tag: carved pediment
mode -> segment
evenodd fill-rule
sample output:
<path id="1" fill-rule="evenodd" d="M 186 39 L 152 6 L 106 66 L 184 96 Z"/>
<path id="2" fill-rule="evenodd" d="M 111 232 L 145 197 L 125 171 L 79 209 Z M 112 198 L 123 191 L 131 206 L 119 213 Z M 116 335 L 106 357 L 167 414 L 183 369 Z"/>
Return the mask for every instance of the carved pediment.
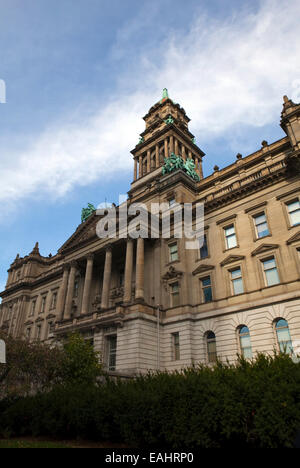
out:
<path id="1" fill-rule="evenodd" d="M 300 241 L 300 231 L 295 234 L 289 239 L 288 239 L 286 243 L 288 244 L 292 244 L 294 242 Z"/>
<path id="2" fill-rule="evenodd" d="M 239 261 L 242 261 L 245 257 L 246 256 L 236 255 L 229 255 L 229 256 L 225 258 L 221 263 L 220 261 L 220 265 L 223 266 Z"/>
<path id="3" fill-rule="evenodd" d="M 176 278 L 180 278 L 181 277 L 183 273 L 181 271 L 177 270 L 176 270 L 174 266 L 170 266 L 168 270 L 162 277 L 164 281 L 168 281 L 168 280 Z"/>
<path id="4" fill-rule="evenodd" d="M 278 244 L 262 244 L 254 250 L 251 254 L 253 256 L 267 252 L 278 248 L 279 247 Z"/>
<path id="5" fill-rule="evenodd" d="M 212 270 L 213 268 L 214 270 L 214 266 L 210 265 L 200 265 L 191 273 L 194 275 L 201 274 Z"/>

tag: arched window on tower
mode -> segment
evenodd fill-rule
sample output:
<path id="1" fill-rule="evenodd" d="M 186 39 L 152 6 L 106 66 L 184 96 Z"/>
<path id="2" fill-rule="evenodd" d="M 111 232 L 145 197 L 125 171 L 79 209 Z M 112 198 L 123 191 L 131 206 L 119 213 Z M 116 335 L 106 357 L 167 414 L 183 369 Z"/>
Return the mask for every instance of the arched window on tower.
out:
<path id="1" fill-rule="evenodd" d="M 205 336 L 206 340 L 207 357 L 208 363 L 212 363 L 216 362 L 217 358 L 216 341 L 216 337 L 213 331 L 208 331 Z"/>
<path id="2" fill-rule="evenodd" d="M 288 323 L 285 319 L 281 318 L 280 318 L 276 320 L 275 321 L 275 327 L 278 345 L 281 352 L 283 352 L 289 354 L 293 352 L 291 337 L 290 335 Z"/>
<path id="3" fill-rule="evenodd" d="M 242 325 L 238 327 L 238 331 L 240 348 L 241 353 L 243 357 L 248 358 L 252 358 L 252 348 L 251 344 L 250 333 L 248 327 L 244 325 Z"/>

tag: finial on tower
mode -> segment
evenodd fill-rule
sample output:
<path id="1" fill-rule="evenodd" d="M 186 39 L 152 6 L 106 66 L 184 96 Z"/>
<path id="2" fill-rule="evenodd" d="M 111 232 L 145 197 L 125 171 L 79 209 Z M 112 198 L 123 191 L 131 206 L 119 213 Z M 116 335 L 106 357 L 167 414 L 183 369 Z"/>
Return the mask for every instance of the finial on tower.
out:
<path id="1" fill-rule="evenodd" d="M 39 244 L 37 241 L 31 253 L 29 254 L 32 255 L 40 255 L 39 250 Z"/>
<path id="2" fill-rule="evenodd" d="M 162 102 L 169 98 L 168 92 L 167 88 L 164 88 L 163 91 L 162 98 L 160 102 Z"/>

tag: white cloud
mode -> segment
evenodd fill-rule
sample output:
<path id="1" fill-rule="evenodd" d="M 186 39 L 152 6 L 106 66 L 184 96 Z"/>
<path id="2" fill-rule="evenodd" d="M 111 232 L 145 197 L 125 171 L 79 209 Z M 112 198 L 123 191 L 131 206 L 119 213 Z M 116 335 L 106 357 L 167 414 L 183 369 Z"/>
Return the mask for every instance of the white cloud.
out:
<path id="1" fill-rule="evenodd" d="M 144 128 L 141 118 L 152 104 L 159 99 L 162 87 L 167 86 L 173 99 L 183 105 L 192 120 L 191 129 L 204 141 L 227 134 L 236 125 L 242 123 L 257 127 L 273 122 L 279 122 L 282 95 L 294 91 L 293 83 L 300 78 L 300 45 L 299 32 L 300 2 L 296 0 L 268 0 L 262 2 L 257 14 L 240 12 L 238 16 L 222 21 L 217 21 L 206 16 L 195 17 L 187 34 L 171 32 L 160 49 L 149 51 L 142 57 L 137 57 L 136 68 L 123 75 L 124 82 L 130 75 L 135 84 L 135 92 L 128 94 L 120 92 L 119 97 L 91 116 L 70 122 L 66 119 L 64 124 L 53 125 L 37 138 L 36 142 L 22 153 L 7 160 L 1 169 L 0 203 L 13 205 L 26 197 L 38 194 L 60 197 L 78 185 L 83 185 L 132 167 L 130 151 L 138 139 L 138 135 Z"/>

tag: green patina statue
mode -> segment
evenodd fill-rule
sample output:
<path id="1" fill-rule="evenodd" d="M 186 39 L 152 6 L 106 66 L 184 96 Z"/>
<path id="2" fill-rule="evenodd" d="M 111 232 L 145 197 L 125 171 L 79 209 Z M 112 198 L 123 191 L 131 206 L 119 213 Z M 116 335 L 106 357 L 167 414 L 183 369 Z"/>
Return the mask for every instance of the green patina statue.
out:
<path id="1" fill-rule="evenodd" d="M 174 122 L 174 120 L 170 114 L 167 119 L 163 121 L 168 125 L 169 124 L 173 124 Z"/>
<path id="2" fill-rule="evenodd" d="M 82 210 L 81 217 L 81 222 L 85 222 L 96 210 L 96 208 L 90 203 L 89 202 L 87 208 L 83 208 Z"/>
<path id="3" fill-rule="evenodd" d="M 177 156 L 173 153 L 172 152 L 169 158 L 164 158 L 165 163 L 162 169 L 162 174 L 164 175 L 172 172 L 176 170 L 180 169 L 187 173 L 190 177 L 196 181 L 199 181 L 200 179 L 199 175 L 196 173 L 195 168 L 195 164 L 193 159 L 189 158 L 188 158 L 185 162 L 181 156 Z"/>
<path id="4" fill-rule="evenodd" d="M 144 142 L 144 137 L 142 136 L 140 136 L 138 144 L 140 144 Z"/>

